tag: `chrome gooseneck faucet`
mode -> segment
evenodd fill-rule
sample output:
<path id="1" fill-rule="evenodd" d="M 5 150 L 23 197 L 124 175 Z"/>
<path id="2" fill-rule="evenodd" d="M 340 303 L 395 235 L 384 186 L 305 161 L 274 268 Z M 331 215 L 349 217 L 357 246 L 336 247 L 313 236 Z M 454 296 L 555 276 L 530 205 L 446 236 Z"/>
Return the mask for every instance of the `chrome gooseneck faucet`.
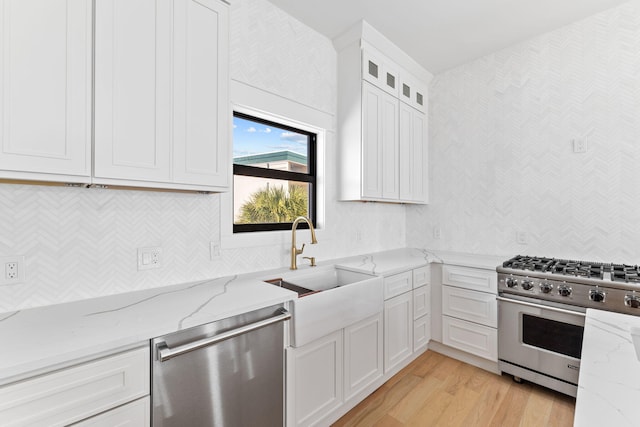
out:
<path id="1" fill-rule="evenodd" d="M 297 227 L 300 222 L 306 222 L 309 226 L 311 234 L 311 244 L 317 244 L 317 241 L 314 228 L 310 220 L 303 216 L 299 216 L 301 217 L 296 218 L 292 226 L 292 234 L 291 257 L 291 261 L 290 270 L 297 270 L 297 255 L 302 254 L 305 246 L 304 243 L 300 249 L 297 248 L 296 243 L 296 231 Z M 315 265 L 315 259 L 312 259 L 312 265 Z"/>

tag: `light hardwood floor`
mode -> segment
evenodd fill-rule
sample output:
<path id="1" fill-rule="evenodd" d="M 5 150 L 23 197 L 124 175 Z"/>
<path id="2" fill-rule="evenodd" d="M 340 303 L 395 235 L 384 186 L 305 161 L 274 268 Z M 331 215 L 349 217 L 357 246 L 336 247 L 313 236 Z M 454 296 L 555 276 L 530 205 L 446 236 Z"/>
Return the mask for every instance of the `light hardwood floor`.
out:
<path id="1" fill-rule="evenodd" d="M 427 351 L 336 422 L 334 426 L 386 427 L 407 426 L 465 426 L 532 426 L 573 426 L 575 399 L 530 383 L 516 384 L 509 375 L 499 376 L 432 351 Z"/>

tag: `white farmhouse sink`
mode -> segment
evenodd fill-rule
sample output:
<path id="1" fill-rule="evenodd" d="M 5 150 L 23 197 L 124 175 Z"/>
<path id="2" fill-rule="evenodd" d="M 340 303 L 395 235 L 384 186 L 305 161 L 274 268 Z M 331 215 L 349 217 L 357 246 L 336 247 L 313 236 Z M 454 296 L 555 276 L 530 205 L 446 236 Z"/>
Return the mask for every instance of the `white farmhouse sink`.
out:
<path id="1" fill-rule="evenodd" d="M 298 272 L 291 272 L 281 278 L 287 282 L 317 292 L 304 295 L 293 301 L 292 305 L 291 338 L 291 346 L 299 347 L 321 337 L 383 311 L 383 281 L 381 277 L 343 270 L 334 266 L 326 266 Z"/>

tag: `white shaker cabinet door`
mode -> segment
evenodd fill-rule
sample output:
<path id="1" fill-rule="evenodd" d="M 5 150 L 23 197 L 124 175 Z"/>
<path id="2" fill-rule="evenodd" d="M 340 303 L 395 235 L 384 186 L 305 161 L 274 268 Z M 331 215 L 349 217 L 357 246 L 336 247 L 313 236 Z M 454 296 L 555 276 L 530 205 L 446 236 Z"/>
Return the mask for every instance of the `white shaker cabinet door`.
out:
<path id="1" fill-rule="evenodd" d="M 397 158 L 398 138 L 398 100 L 389 94 L 367 82 L 362 82 L 363 93 L 362 110 L 362 194 L 365 199 L 392 199 L 398 197 Z"/>
<path id="2" fill-rule="evenodd" d="M 344 329 L 344 379 L 345 383 L 344 400 L 348 400 L 382 377 L 383 373 L 383 313 L 381 312 L 371 317 L 363 320 Z"/>
<path id="3" fill-rule="evenodd" d="M 384 358 L 385 374 L 399 367 L 413 352 L 413 333 L 412 292 L 407 292 L 384 302 Z"/>
<path id="4" fill-rule="evenodd" d="M 174 182 L 182 184 L 190 184 L 223 187 L 229 186 L 229 174 L 230 157 L 228 127 L 228 38 L 228 6 L 217 0 L 176 0 L 174 4 L 176 41 L 174 45 L 174 128 L 173 132 Z"/>
<path id="5" fill-rule="evenodd" d="M 428 203 L 428 184 L 427 177 L 428 171 L 426 137 L 426 118 L 425 114 L 400 101 L 399 110 L 399 195 L 401 201 L 421 203 Z"/>
<path id="6" fill-rule="evenodd" d="M 0 178 L 52 181 L 89 182 L 91 170 L 90 152 L 91 148 L 91 67 L 92 4 L 91 0 L 0 0 Z"/>
<path id="7" fill-rule="evenodd" d="M 151 180 L 167 182 L 171 179 L 171 92 L 172 2 L 156 0 L 96 0 L 95 41 L 95 120 L 94 177 L 99 178 L 124 179 L 147 181 Z"/>

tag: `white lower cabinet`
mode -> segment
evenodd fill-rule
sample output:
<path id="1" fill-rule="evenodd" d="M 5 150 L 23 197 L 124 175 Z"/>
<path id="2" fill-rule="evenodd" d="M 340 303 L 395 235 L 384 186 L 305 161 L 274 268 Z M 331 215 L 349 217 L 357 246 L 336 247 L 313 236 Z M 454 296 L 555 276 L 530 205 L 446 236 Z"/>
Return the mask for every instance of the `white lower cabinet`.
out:
<path id="1" fill-rule="evenodd" d="M 78 423 L 73 425 L 79 427 L 137 427 L 150 426 L 150 399 L 148 396 L 138 400 Z"/>
<path id="2" fill-rule="evenodd" d="M 443 314 L 448 316 L 470 321 L 495 328 L 497 327 L 497 303 L 496 296 L 492 294 L 447 286 L 442 286 L 442 299 L 443 303 L 442 310 Z"/>
<path id="3" fill-rule="evenodd" d="M 431 336 L 430 329 L 430 270 L 427 266 L 385 277 L 383 281 L 384 295 L 396 295 L 385 299 L 383 311 L 372 316 L 299 347 L 286 348 L 287 362 L 287 426 L 324 426 L 333 423 L 426 349 Z"/>
<path id="4" fill-rule="evenodd" d="M 414 321 L 413 344 L 413 352 L 421 352 L 422 350 L 426 350 L 428 344 L 431 337 L 431 323 L 429 315 L 426 315 Z"/>
<path id="5" fill-rule="evenodd" d="M 18 426 L 62 426 L 88 419 L 98 413 L 103 418 L 108 417 L 112 410 L 118 411 L 125 404 L 149 395 L 150 379 L 150 359 L 148 347 L 143 347 L 74 366 L 0 387 L 0 420 L 3 427 Z M 86 425 L 128 425 L 126 417 L 129 411 L 123 413 L 115 414 L 113 420 L 117 419 L 118 423 L 105 422 Z M 137 410 L 133 410 L 136 414 L 129 425 L 142 426 L 148 425 L 148 415 L 146 424 L 135 421 L 139 419 Z M 147 399 L 146 409 L 147 415 L 149 410 Z"/>
<path id="6" fill-rule="evenodd" d="M 389 372 L 403 363 L 413 352 L 413 313 L 412 292 L 407 292 L 384 302 L 384 334 L 385 338 L 384 355 L 384 359 L 385 373 Z"/>
<path id="7" fill-rule="evenodd" d="M 497 275 L 495 270 L 455 265 L 444 265 L 442 272 L 442 340 L 443 344 L 493 362 L 497 362 Z"/>
<path id="8" fill-rule="evenodd" d="M 287 349 L 288 376 L 287 383 L 287 404 L 289 408 L 287 425 L 306 426 L 312 425 L 340 406 L 343 400 L 343 331 L 340 330 L 300 347 Z"/>
<path id="9" fill-rule="evenodd" d="M 344 329 L 344 390 L 345 402 L 383 376 L 383 317 L 380 313 L 370 318 L 361 321 Z"/>
<path id="10" fill-rule="evenodd" d="M 443 324 L 443 343 L 447 345 L 467 352 L 493 361 L 497 361 L 497 329 L 475 323 L 454 318 L 447 316 L 443 316 L 442 320 Z"/>

